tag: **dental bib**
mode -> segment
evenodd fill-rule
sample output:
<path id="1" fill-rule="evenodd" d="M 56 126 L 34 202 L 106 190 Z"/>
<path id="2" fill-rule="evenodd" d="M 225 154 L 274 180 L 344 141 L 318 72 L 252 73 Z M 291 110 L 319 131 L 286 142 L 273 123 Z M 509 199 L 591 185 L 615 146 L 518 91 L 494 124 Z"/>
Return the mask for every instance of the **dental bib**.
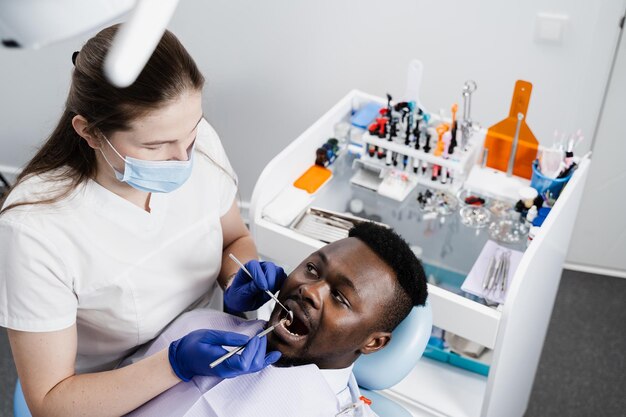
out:
<path id="1" fill-rule="evenodd" d="M 214 377 L 195 376 L 189 383 L 182 382 L 153 399 L 128 415 L 133 417 L 161 415 L 192 417 L 273 417 L 277 416 L 318 417 L 334 416 L 340 411 L 338 400 L 316 364 L 290 367 L 278 367 L 270 366 L 257 373 L 243 375 L 235 378 L 225 379 Z M 249 321 L 213 310 L 201 309 L 186 313 L 168 328 L 149 347 L 125 362 L 128 364 L 164 349 L 171 342 L 201 327 L 235 332 L 251 336 L 257 334 L 265 325 L 265 321 L 255 320 Z"/>

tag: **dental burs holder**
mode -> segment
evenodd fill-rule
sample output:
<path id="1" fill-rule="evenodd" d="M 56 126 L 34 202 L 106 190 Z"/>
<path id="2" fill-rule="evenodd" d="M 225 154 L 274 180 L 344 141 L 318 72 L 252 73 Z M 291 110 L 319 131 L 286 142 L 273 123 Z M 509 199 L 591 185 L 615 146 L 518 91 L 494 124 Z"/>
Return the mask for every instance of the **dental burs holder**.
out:
<path id="1" fill-rule="evenodd" d="M 229 358 L 233 356 L 241 351 L 245 348 L 245 344 L 230 351 L 214 361 L 210 363 L 209 367 L 214 368 Z M 256 335 L 256 337 L 260 338 L 270 333 L 280 324 L 284 323 L 287 319 L 285 318 L 281 320 L 275 325 L 271 326 L 263 331 Z"/>
<path id="2" fill-rule="evenodd" d="M 479 140 L 469 139 L 465 146 L 458 146 L 452 155 L 435 154 L 436 144 L 434 144 L 427 153 L 422 145 L 418 150 L 412 145 L 405 145 L 404 139 L 401 135 L 390 140 L 366 131 L 362 137 L 364 151 L 353 167 L 357 171 L 350 180 L 352 184 L 372 189 L 382 195 L 398 201 L 403 201 L 415 186 L 420 185 L 430 188 L 448 191 L 455 193 L 460 189 L 477 158 L 477 154 L 482 148 Z M 407 174 L 403 192 L 393 193 L 380 192 L 381 185 L 386 177 L 395 171 Z M 371 155 L 366 151 L 372 147 L 390 153 L 399 155 L 399 161 L 406 156 L 408 163 L 403 167 L 386 165 L 386 160 L 382 159 L 377 155 Z M 420 137 L 430 137 L 436 142 L 438 133 L 434 126 L 447 123 L 438 116 L 432 118 L 429 126 L 422 120 L 423 132 Z M 441 172 L 449 171 L 451 179 L 445 177 L 433 180 L 431 175 L 434 167 L 438 167 Z"/>
<path id="3" fill-rule="evenodd" d="M 271 291 L 265 289 L 265 293 L 271 297 L 275 302 L 287 312 L 289 321 L 293 321 L 293 312 L 286 308 Z M 229 255 L 230 259 L 234 261 L 253 281 L 254 278 L 241 261 L 240 261 L 230 252 Z"/>
<path id="4" fill-rule="evenodd" d="M 520 112 L 517 116 L 517 122 L 511 150 L 506 173 L 507 177 L 511 177 L 513 173 L 513 169 L 515 161 L 515 158 L 517 151 L 522 120 L 524 119 L 524 114 Z"/>

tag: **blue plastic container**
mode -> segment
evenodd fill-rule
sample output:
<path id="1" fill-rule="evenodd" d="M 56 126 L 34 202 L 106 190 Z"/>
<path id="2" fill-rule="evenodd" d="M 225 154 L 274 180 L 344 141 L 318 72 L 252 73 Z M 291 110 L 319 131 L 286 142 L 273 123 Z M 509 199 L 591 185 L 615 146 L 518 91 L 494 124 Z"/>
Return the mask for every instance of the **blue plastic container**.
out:
<path id="1" fill-rule="evenodd" d="M 539 171 L 537 159 L 532 164 L 532 170 L 531 187 L 535 188 L 541 196 L 548 191 L 550 194 L 550 198 L 556 200 L 560 194 L 563 188 L 570 179 L 574 170 L 571 171 L 567 177 L 553 179 L 545 176 Z"/>

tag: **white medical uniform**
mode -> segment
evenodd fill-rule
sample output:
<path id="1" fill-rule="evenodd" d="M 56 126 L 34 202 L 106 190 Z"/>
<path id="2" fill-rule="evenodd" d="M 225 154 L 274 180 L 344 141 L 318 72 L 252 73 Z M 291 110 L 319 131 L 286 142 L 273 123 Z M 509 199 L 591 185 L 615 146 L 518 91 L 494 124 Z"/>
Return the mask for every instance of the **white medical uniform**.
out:
<path id="1" fill-rule="evenodd" d="M 77 373 L 111 369 L 138 346 L 156 337 L 167 324 L 202 296 L 214 289 L 221 266 L 223 239 L 220 219 L 232 206 L 236 192 L 235 181 L 201 153 L 205 153 L 234 176 L 232 169 L 216 131 L 203 119 L 199 125 L 192 175 L 181 187 L 170 193 L 152 193 L 149 213 L 90 180 L 75 190 L 70 196 L 55 204 L 27 205 L 12 209 L 0 216 L 0 326 L 22 331 L 37 332 L 61 330 L 76 323 L 78 336 Z M 10 195 L 5 205 L 18 201 L 38 200 L 60 189 L 57 184 L 34 176 L 18 186 Z"/>

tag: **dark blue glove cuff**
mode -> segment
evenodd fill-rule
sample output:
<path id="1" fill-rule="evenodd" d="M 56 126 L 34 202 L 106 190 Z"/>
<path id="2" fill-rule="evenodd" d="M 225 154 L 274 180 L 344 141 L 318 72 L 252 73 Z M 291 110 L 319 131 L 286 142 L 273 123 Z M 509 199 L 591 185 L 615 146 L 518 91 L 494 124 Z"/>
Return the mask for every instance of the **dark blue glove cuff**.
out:
<path id="1" fill-rule="evenodd" d="M 182 381 L 187 382 L 191 380 L 191 377 L 188 377 L 182 374 L 182 371 L 180 370 L 176 361 L 176 356 L 177 346 L 181 339 L 174 341 L 170 344 L 168 351 L 168 358 L 171 366 L 174 372 Z"/>

